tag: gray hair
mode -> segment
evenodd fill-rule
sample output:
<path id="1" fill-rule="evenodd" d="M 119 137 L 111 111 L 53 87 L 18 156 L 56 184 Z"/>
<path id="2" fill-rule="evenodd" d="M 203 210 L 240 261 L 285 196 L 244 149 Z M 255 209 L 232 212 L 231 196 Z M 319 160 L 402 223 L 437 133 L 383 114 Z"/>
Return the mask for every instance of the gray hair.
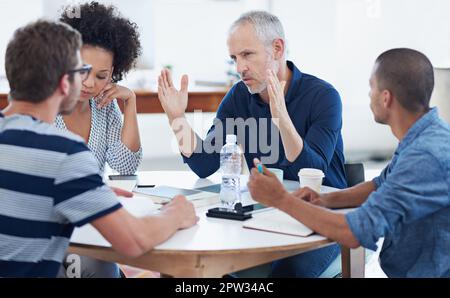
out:
<path id="1" fill-rule="evenodd" d="M 249 12 L 242 14 L 232 25 L 229 31 L 231 33 L 235 29 L 241 25 L 246 24 L 251 24 L 254 26 L 256 33 L 258 37 L 266 46 L 270 46 L 275 39 L 281 39 L 286 42 L 285 33 L 281 22 L 278 17 L 265 11 L 249 11 Z"/>

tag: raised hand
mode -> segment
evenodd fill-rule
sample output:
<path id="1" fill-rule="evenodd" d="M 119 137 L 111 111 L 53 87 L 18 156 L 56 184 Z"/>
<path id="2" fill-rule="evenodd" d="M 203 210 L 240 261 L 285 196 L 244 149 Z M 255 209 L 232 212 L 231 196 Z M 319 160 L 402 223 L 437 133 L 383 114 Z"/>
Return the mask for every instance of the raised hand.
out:
<path id="1" fill-rule="evenodd" d="M 181 88 L 182 89 L 178 90 L 174 87 L 170 72 L 166 69 L 164 69 L 158 79 L 158 96 L 160 101 L 163 108 L 170 120 L 174 120 L 178 118 L 183 116 L 187 108 L 188 100 L 188 84 L 189 80 L 187 75 L 183 75 L 181 82 Z"/>
<path id="2" fill-rule="evenodd" d="M 287 111 L 284 92 L 286 84 L 286 81 L 280 82 L 274 71 L 268 69 L 267 74 L 267 88 L 270 101 L 270 107 L 273 120 L 274 119 L 281 119 L 284 117 L 288 117 L 288 113 Z M 273 121 L 277 125 L 277 121 Z"/>

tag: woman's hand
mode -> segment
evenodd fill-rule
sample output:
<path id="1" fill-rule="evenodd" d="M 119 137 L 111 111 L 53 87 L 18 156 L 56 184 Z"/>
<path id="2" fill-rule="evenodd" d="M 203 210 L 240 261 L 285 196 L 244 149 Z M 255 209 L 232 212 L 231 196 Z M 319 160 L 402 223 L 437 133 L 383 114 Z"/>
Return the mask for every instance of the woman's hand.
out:
<path id="1" fill-rule="evenodd" d="M 95 99 L 97 100 L 97 106 L 99 109 L 104 108 L 104 107 L 109 105 L 114 99 L 119 99 L 125 102 L 127 102 L 131 100 L 134 101 L 136 100 L 136 96 L 134 92 L 131 90 L 123 86 L 118 85 L 114 83 L 109 83 L 103 90 Z"/>

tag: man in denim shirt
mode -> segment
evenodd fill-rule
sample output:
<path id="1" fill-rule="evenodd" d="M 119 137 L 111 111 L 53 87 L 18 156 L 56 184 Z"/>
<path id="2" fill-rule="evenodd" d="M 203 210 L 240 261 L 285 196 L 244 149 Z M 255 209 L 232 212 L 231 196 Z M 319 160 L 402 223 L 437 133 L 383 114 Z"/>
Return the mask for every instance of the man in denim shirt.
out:
<path id="1" fill-rule="evenodd" d="M 248 186 L 254 199 L 267 205 L 279 208 L 297 219 L 315 231 L 348 247 L 355 248 L 362 246 L 375 251 L 378 239 L 384 237 L 385 241 L 380 256 L 381 267 L 389 277 L 450 277 L 450 126 L 439 118 L 437 109 L 430 109 L 429 102 L 434 86 L 433 68 L 427 57 L 417 51 L 409 49 L 394 49 L 384 53 L 377 59 L 370 81 L 371 107 L 377 122 L 389 125 L 393 133 L 400 143 L 391 162 L 378 178 L 343 191 L 320 195 L 307 188 L 289 194 L 269 171 L 265 169 L 263 176 L 254 169 Z M 318 206 L 330 208 L 359 207 L 346 215 L 336 214 Z"/>

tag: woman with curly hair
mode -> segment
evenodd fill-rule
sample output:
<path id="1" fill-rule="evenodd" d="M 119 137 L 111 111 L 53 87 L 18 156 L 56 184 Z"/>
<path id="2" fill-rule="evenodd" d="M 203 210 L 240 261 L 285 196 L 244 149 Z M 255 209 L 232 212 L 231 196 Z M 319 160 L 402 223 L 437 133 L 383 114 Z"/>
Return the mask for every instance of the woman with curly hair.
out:
<path id="1" fill-rule="evenodd" d="M 69 130 L 81 136 L 96 157 L 102 171 L 104 171 L 105 163 L 123 175 L 130 175 L 135 173 L 142 159 L 142 152 L 137 121 L 136 96 L 133 91 L 117 84 L 135 65 L 137 59 L 141 53 L 141 47 L 137 25 L 120 15 L 114 6 L 106 6 L 94 1 L 74 7 L 67 7 L 59 20 L 78 30 L 82 34 L 83 44 L 81 55 L 84 63 L 92 65 L 92 70 L 87 80 L 83 82 L 82 91 L 78 103 L 72 114 L 57 117 L 56 126 L 60 128 Z M 122 115 L 116 100 L 121 100 L 124 104 L 124 119 L 122 124 Z M 72 18 L 71 13 L 76 10 L 80 12 L 81 18 Z"/>
<path id="2" fill-rule="evenodd" d="M 81 33 L 83 41 L 81 52 L 82 60 L 87 64 L 92 65 L 92 70 L 87 79 L 83 82 L 82 89 L 78 103 L 72 114 L 58 116 L 55 125 L 60 128 L 69 130 L 81 136 L 85 141 L 95 156 L 103 172 L 106 162 L 111 168 L 125 175 L 134 174 L 142 160 L 142 153 L 137 120 L 136 103 L 136 97 L 133 91 L 117 84 L 135 65 L 137 59 L 141 53 L 141 47 L 137 25 L 120 16 L 115 7 L 102 5 L 97 2 L 91 2 L 74 7 L 68 6 L 59 20 L 69 25 Z M 80 257 L 81 273 L 82 278 L 114 278 L 122 276 L 117 264 L 104 262 L 86 257 Z M 66 271 L 70 271 L 72 258 L 66 258 L 58 276 L 67 277 Z M 124 119 L 122 124 L 122 115 L 116 100 L 124 101 Z M 81 18 L 71 18 L 71 12 L 78 10 L 81 14 Z"/>

